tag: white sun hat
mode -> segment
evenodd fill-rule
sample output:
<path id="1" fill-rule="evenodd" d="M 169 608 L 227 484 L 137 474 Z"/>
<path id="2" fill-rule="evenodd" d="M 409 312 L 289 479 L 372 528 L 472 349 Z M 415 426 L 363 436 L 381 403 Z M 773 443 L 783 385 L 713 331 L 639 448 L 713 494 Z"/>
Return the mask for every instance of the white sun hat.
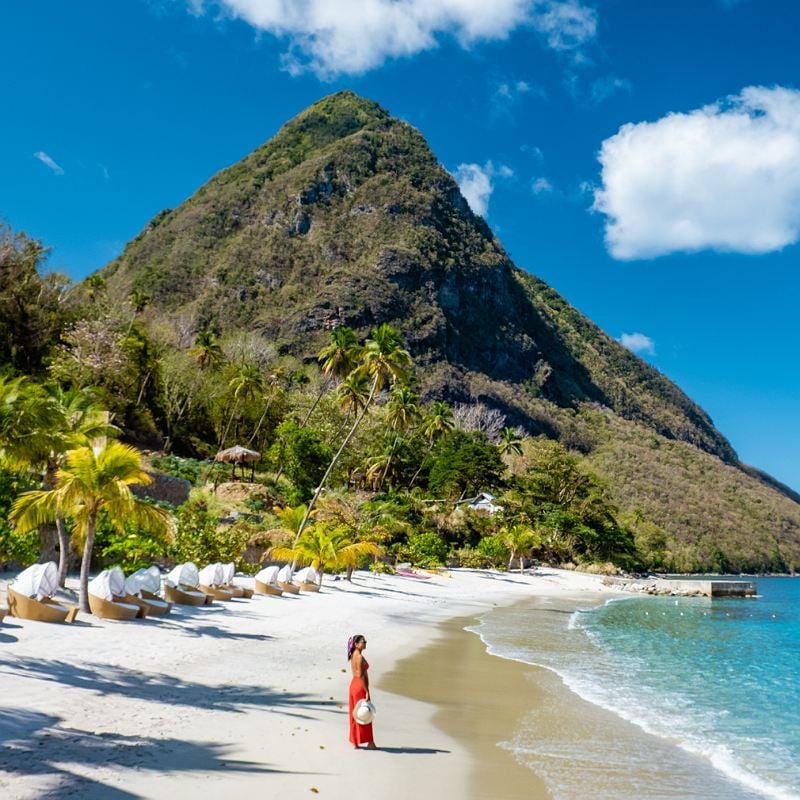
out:
<path id="1" fill-rule="evenodd" d="M 357 703 L 353 711 L 353 719 L 359 724 L 364 725 L 371 724 L 375 716 L 376 711 L 374 705 L 369 701 L 361 698 Z"/>

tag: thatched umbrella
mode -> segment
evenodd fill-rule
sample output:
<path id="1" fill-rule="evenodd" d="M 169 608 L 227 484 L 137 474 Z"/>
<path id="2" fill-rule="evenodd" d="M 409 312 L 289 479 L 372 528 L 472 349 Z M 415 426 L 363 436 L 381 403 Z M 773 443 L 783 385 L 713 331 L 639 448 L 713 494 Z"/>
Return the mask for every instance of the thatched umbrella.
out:
<path id="1" fill-rule="evenodd" d="M 254 480 L 254 475 L 255 463 L 260 459 L 261 455 L 259 452 L 238 445 L 218 452 L 215 457 L 215 461 L 228 463 L 232 464 L 231 480 L 235 479 L 236 464 L 243 465 L 249 463 L 251 464 L 251 481 Z M 244 469 L 242 465 L 242 477 L 244 477 Z"/>

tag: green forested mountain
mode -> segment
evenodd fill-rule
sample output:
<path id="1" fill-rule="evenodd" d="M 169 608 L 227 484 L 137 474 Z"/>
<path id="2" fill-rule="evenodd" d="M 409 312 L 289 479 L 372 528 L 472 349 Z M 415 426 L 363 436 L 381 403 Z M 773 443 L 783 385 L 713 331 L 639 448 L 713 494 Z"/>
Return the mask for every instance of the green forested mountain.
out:
<path id="1" fill-rule="evenodd" d="M 800 507 L 794 494 L 739 463 L 735 452 L 705 412 L 664 376 L 619 345 L 539 279 L 515 266 L 483 220 L 472 213 L 452 177 L 439 165 L 420 133 L 368 100 L 344 91 L 321 100 L 286 124 L 272 139 L 235 165 L 220 172 L 178 208 L 161 211 L 102 273 L 111 298 L 120 303 L 138 290 L 151 297 L 151 317 L 191 338 L 203 330 L 221 335 L 243 329 L 256 333 L 281 353 L 312 361 L 332 330 L 345 324 L 362 336 L 376 324 L 387 322 L 400 331 L 415 361 L 417 386 L 424 398 L 470 403 L 478 401 L 505 414 L 506 422 L 561 441 L 609 481 L 609 490 L 624 512 L 645 515 L 676 541 L 710 553 L 701 563 L 713 563 L 714 547 L 728 556 L 747 553 L 737 564 L 779 565 L 800 563 Z"/>

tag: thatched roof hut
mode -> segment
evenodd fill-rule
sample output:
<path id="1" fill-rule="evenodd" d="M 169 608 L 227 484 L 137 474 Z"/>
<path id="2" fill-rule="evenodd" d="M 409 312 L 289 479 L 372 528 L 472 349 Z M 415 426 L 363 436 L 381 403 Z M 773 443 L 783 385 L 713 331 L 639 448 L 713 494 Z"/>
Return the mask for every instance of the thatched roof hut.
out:
<path id="1" fill-rule="evenodd" d="M 237 464 L 242 466 L 241 473 L 244 478 L 244 464 L 251 464 L 251 481 L 254 477 L 255 464 L 261 457 L 260 453 L 242 446 L 237 445 L 218 452 L 215 456 L 215 461 L 233 464 L 232 465 L 231 479 L 235 479 L 236 467 Z"/>
<path id="2" fill-rule="evenodd" d="M 259 460 L 261 455 L 259 452 L 238 445 L 232 447 L 218 452 L 215 456 L 215 461 L 238 464 L 249 463 L 253 463 Z"/>

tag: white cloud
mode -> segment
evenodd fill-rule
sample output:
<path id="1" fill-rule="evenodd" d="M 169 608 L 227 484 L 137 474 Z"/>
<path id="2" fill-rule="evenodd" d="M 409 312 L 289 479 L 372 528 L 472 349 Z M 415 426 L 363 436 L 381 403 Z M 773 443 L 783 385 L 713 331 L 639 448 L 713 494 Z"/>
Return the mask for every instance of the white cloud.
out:
<path id="1" fill-rule="evenodd" d="M 475 214 L 483 217 L 487 216 L 489 200 L 494 190 L 494 177 L 508 178 L 513 177 L 514 171 L 507 166 L 502 164 L 495 166 L 491 160 L 482 166 L 474 163 L 463 163 L 459 165 L 453 175 L 464 197 Z"/>
<path id="2" fill-rule="evenodd" d="M 49 168 L 57 175 L 64 175 L 64 169 L 58 164 L 44 151 L 38 151 L 33 154 L 33 156 L 47 166 Z"/>
<path id="3" fill-rule="evenodd" d="M 471 209 L 475 214 L 483 217 L 487 215 L 489 199 L 494 188 L 490 173 L 485 168 L 473 163 L 468 164 L 464 163 L 459 165 L 454 175 L 460 189 Z"/>
<path id="4" fill-rule="evenodd" d="M 655 343 L 651 338 L 644 334 L 637 332 L 632 333 L 623 333 L 618 340 L 624 347 L 637 354 L 643 354 L 655 355 Z"/>
<path id="5" fill-rule="evenodd" d="M 551 48 L 558 51 L 577 50 L 594 38 L 597 30 L 597 13 L 595 9 L 584 5 L 578 0 L 566 0 L 562 2 L 538 2 L 534 4 L 536 9 L 532 24 L 546 39 Z"/>
<path id="6" fill-rule="evenodd" d="M 604 141 L 599 155 L 602 185 L 596 190 L 593 208 L 606 215 L 606 243 L 611 254 L 618 259 L 648 258 L 679 251 L 712 250 L 756 254 L 778 250 L 800 239 L 800 91 L 784 88 L 746 87 L 739 95 L 687 113 L 672 113 L 652 123 L 625 124 L 615 136 Z"/>
<path id="7" fill-rule="evenodd" d="M 551 193 L 555 190 L 552 184 L 546 177 L 538 177 L 533 181 L 531 189 L 535 195 Z"/>
<path id="8" fill-rule="evenodd" d="M 359 74 L 379 66 L 387 59 L 408 56 L 437 47 L 442 37 L 454 37 L 465 49 L 483 40 L 503 40 L 519 27 L 530 26 L 540 33 L 549 48 L 560 51 L 578 49 L 596 34 L 597 13 L 579 0 L 450 0 L 360 0 L 359 4 L 348 0 L 186 0 L 198 14 L 210 7 L 221 9 L 226 14 L 243 20 L 259 30 L 289 40 L 289 50 L 284 56 L 284 67 L 294 75 L 309 70 L 324 78 L 342 74 Z"/>
<path id="9" fill-rule="evenodd" d="M 627 79 L 620 78 L 612 75 L 608 75 L 594 81 L 591 85 L 591 96 L 592 100 L 595 104 L 599 104 L 615 93 L 620 92 L 630 92 L 632 88 L 631 82 Z"/>

